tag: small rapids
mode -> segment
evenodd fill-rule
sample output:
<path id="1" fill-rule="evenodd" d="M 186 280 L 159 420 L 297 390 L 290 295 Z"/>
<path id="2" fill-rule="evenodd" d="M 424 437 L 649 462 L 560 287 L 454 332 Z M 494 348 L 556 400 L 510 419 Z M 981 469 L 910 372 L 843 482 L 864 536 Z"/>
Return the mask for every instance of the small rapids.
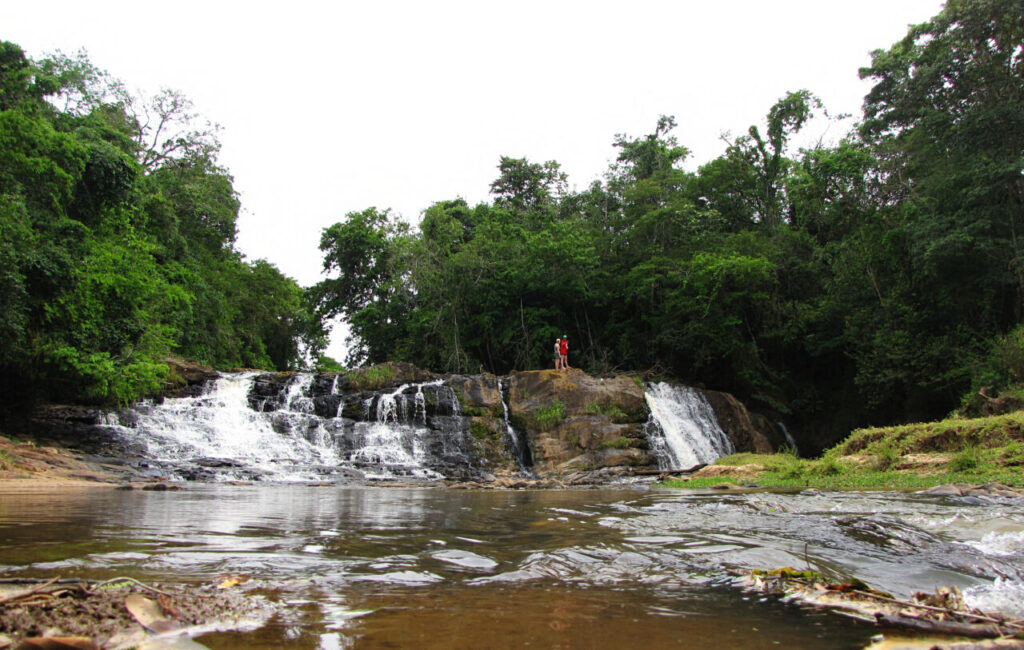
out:
<path id="1" fill-rule="evenodd" d="M 545 647 L 628 646 L 638 638 L 676 647 L 696 638 L 714 647 L 860 648 L 877 632 L 873 626 L 742 591 L 733 577 L 753 569 L 812 568 L 835 580 L 858 579 L 901 598 L 952 584 L 962 588 L 971 606 L 1024 616 L 1024 502 L 996 497 L 966 499 L 891 492 L 682 492 L 659 489 L 500 491 L 282 485 L 220 486 L 207 484 L 173 494 L 103 490 L 7 493 L 0 502 L 0 577 L 68 575 L 102 578 L 124 574 L 151 581 L 207 582 L 221 575 L 253 575 L 265 593 L 284 602 L 285 612 L 262 633 L 262 647 L 505 647 L 527 641 Z M 223 639 L 213 647 L 247 647 L 245 638 L 234 645 Z M 430 637 L 416 637 L 416 631 L 433 630 Z"/>

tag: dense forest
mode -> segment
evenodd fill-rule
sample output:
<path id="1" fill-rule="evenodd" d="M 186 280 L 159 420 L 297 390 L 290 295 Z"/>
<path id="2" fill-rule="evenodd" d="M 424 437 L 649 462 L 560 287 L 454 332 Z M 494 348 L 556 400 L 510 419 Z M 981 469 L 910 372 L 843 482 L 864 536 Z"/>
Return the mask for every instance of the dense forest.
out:
<path id="1" fill-rule="evenodd" d="M 323 347 L 324 332 L 301 287 L 266 261 L 247 262 L 234 247 L 239 203 L 229 173 L 217 164 L 217 127 L 200 121 L 187 97 L 168 89 L 152 97 L 132 96 L 121 82 L 93 66 L 84 54 L 30 60 L 16 43 L 0 42 L 0 403 L 11 405 L 39 399 L 109 403 L 128 401 L 160 390 L 169 378 L 165 358 L 173 353 L 219 367 L 294 368 Z"/>
<path id="2" fill-rule="evenodd" d="M 218 367 L 291 369 L 324 363 L 325 323 L 342 316 L 352 328 L 349 364 L 405 360 L 436 371 L 495 372 L 548 367 L 554 338 L 569 335 L 571 364 L 595 373 L 633 371 L 728 391 L 796 426 L 806 439 L 824 445 L 856 426 L 929 418 L 953 410 L 983 385 L 1006 390 L 1024 379 L 1024 0 L 949 0 L 941 13 L 886 50 L 877 50 L 860 76 L 873 84 L 856 127 L 837 143 L 797 149 L 799 131 L 827 110 L 810 90 L 785 92 L 761 123 L 726 141 L 723 155 L 687 172 L 688 151 L 674 136 L 675 118 L 663 115 L 646 135 L 614 137 L 615 164 L 583 191 L 573 190 L 557 162 L 501 157 L 490 201 L 471 206 L 459 197 L 429 205 L 416 227 L 376 207 L 353 212 L 323 232 L 321 247 L 328 279 L 306 290 L 265 261 L 247 261 L 234 246 L 239 203 L 229 172 L 218 164 L 217 127 L 200 121 L 187 98 L 172 90 L 138 98 L 82 55 L 31 59 L 14 43 L 0 42 L 0 400 L 58 399 L 103 402 L 127 401 L 157 390 L 168 380 L 164 358 L 174 353 Z"/>
<path id="3" fill-rule="evenodd" d="M 502 157 L 489 204 L 469 205 L 460 198 L 427 207 L 416 230 L 385 210 L 353 212 L 323 232 L 324 267 L 334 276 L 311 289 L 323 316 L 344 316 L 354 332 L 351 363 L 403 360 L 442 371 L 495 371 L 547 367 L 554 338 L 568 333 L 573 364 L 595 373 L 639 370 L 731 392 L 797 425 L 807 439 L 824 444 L 858 425 L 930 418 L 949 411 L 983 384 L 1003 389 L 1024 380 L 1024 255 L 1024 4 L 1019 0 L 950 0 L 938 16 L 915 27 L 890 49 L 876 51 L 860 76 L 873 82 L 857 127 L 837 144 L 793 151 L 792 141 L 808 120 L 826 110 L 809 90 L 789 92 L 767 110 L 765 122 L 728 141 L 724 153 L 691 173 L 681 168 L 689 152 L 672 134 L 676 121 L 662 116 L 648 135 L 615 137 L 616 161 L 603 178 L 580 192 L 571 191 L 558 163 Z"/>

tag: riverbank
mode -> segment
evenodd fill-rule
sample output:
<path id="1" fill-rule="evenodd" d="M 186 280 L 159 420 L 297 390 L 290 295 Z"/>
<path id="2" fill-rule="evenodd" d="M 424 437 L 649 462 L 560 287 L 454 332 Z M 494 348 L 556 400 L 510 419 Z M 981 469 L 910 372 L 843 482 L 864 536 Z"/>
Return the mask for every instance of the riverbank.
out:
<path id="1" fill-rule="evenodd" d="M 35 442 L 12 439 L 0 435 L 0 488 L 25 487 L 29 485 L 114 486 L 131 480 L 134 473 L 126 466 L 90 458 L 76 451 L 60 447 L 39 445 Z"/>
<path id="2" fill-rule="evenodd" d="M 688 477 L 667 481 L 668 485 L 691 488 L 701 488 L 719 485 L 775 487 L 811 487 L 825 489 L 922 489 L 951 484 L 968 485 L 1000 485 L 1024 488 L 1024 410 L 1002 415 L 979 418 L 950 418 L 943 421 L 856 430 L 844 441 L 816 459 L 803 459 L 790 452 L 767 454 L 740 453 L 722 458 Z"/>

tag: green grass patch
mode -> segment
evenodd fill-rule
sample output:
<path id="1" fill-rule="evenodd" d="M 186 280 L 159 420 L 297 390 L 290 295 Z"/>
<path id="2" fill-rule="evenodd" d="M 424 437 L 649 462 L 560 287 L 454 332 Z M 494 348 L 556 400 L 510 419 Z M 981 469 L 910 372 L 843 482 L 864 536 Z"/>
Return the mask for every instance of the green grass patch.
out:
<path id="1" fill-rule="evenodd" d="M 1024 485 L 1019 470 L 1002 470 L 990 472 L 967 472 L 921 475 L 910 472 L 896 471 L 881 472 L 871 471 L 849 472 L 831 476 L 824 476 L 806 472 L 797 477 L 785 477 L 775 473 L 764 473 L 753 479 L 742 479 L 734 477 L 718 477 L 698 478 L 687 481 L 673 479 L 664 482 L 666 486 L 690 489 L 706 488 L 727 483 L 743 487 L 772 488 L 797 488 L 887 490 L 923 489 L 953 483 L 981 484 L 995 482 L 1013 486 Z"/>
<path id="2" fill-rule="evenodd" d="M 348 373 L 352 388 L 359 391 L 377 390 L 391 383 L 395 380 L 396 376 L 395 370 L 390 366 L 386 364 L 355 369 Z"/>
<path id="3" fill-rule="evenodd" d="M 477 440 L 486 440 L 495 438 L 496 434 L 493 430 L 481 421 L 475 419 L 470 422 L 470 434 Z"/>
<path id="4" fill-rule="evenodd" d="M 625 423 L 633 421 L 632 417 L 615 404 L 609 404 L 596 402 L 587 405 L 584 410 L 584 414 L 602 416 L 607 417 L 612 423 Z"/>
<path id="5" fill-rule="evenodd" d="M 629 448 L 631 443 L 629 439 L 624 436 L 620 436 L 619 438 L 611 440 L 602 441 L 599 445 L 599 449 L 624 449 Z"/>
<path id="6" fill-rule="evenodd" d="M 856 430 L 843 442 L 838 445 L 835 453 L 840 456 L 862 453 L 877 455 L 878 448 L 888 445 L 901 454 L 940 452 L 957 452 L 970 445 L 975 445 L 986 448 L 1004 446 L 1014 441 L 1024 442 L 1024 410 L 1003 415 L 974 418 L 954 417 L 935 422 L 917 423 L 891 427 L 871 428 Z"/>
<path id="7" fill-rule="evenodd" d="M 720 459 L 714 464 L 728 467 L 751 466 L 748 471 L 714 477 L 666 481 L 667 485 L 690 488 L 705 488 L 724 483 L 771 488 L 874 489 L 920 489 L 953 483 L 983 484 L 997 482 L 1013 486 L 1024 486 L 1024 472 L 1019 471 L 1024 462 L 1024 442 L 1021 437 L 1024 413 L 974 419 L 954 418 L 940 422 L 860 430 L 816 459 L 799 459 L 790 450 L 774 454 L 737 453 Z"/>
<path id="8" fill-rule="evenodd" d="M 550 431 L 565 419 L 565 408 L 563 403 L 557 400 L 549 404 L 538 409 L 532 414 L 531 418 L 536 429 L 540 431 Z"/>

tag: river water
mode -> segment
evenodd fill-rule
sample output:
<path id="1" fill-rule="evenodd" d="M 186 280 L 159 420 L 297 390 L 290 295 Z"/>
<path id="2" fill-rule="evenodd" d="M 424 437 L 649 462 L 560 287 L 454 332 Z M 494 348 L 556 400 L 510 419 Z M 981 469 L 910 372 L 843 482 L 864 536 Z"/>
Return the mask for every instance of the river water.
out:
<path id="1" fill-rule="evenodd" d="M 900 597 L 946 585 L 960 585 L 976 607 L 1024 611 L 1024 505 L 1001 499 L 951 498 L 890 492 L 695 492 L 640 486 L 595 490 L 503 491 L 265 484 L 245 486 L 198 484 L 176 492 L 121 491 L 108 489 L 13 489 L 0 493 L 0 577 L 78 577 L 102 579 L 125 575 L 158 583 L 207 583 L 224 574 L 251 574 L 254 593 L 282 604 L 279 612 L 255 631 L 209 633 L 196 639 L 208 648 L 551 648 L 642 647 L 861 648 L 878 632 L 871 624 L 746 592 L 735 584 L 734 573 L 748 569 L 809 566 L 837 579 L 855 577 Z"/>

